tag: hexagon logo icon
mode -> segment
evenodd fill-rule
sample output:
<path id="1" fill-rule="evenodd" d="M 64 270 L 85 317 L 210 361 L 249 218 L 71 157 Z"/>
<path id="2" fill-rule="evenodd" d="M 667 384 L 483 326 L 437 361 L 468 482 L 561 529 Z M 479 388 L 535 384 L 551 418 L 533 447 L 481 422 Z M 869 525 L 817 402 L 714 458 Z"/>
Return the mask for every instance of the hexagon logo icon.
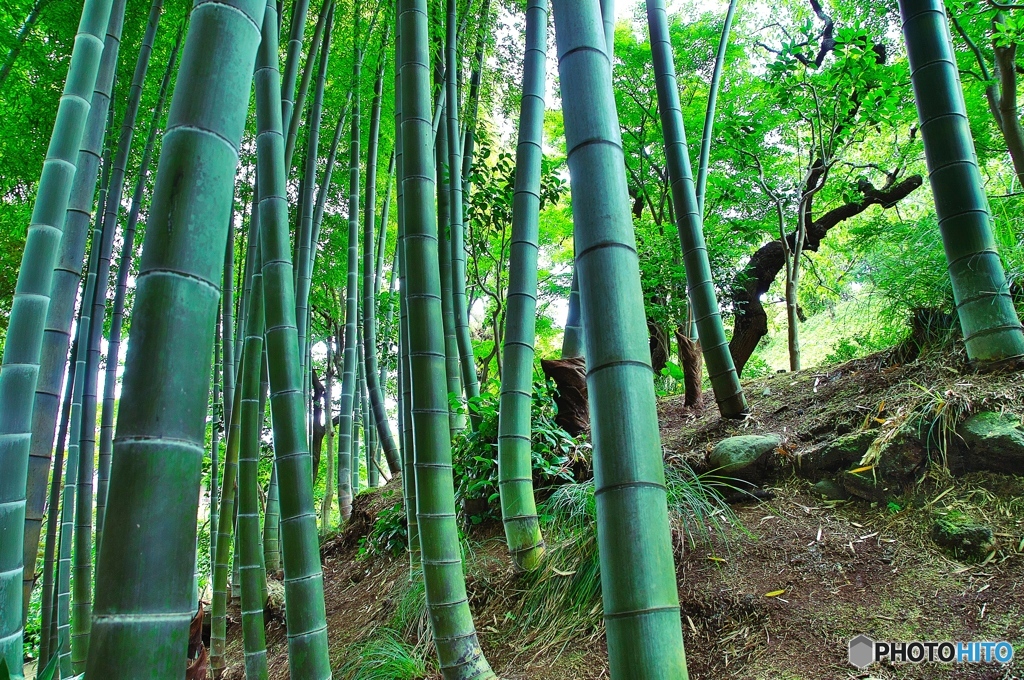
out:
<path id="1" fill-rule="evenodd" d="M 874 659 L 874 640 L 862 634 L 854 638 L 849 641 L 849 663 L 859 669 L 864 669 L 873 663 Z"/>

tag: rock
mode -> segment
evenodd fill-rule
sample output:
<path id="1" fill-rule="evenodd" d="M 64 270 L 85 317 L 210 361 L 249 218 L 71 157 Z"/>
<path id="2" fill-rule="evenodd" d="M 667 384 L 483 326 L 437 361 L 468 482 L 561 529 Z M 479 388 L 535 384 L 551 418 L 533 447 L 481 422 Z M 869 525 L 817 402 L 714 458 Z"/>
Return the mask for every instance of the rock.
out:
<path id="1" fill-rule="evenodd" d="M 927 459 L 927 451 L 919 436 L 917 427 L 909 423 L 903 427 L 881 446 L 877 462 L 875 466 L 877 476 L 892 484 L 901 484 L 911 480 Z"/>
<path id="2" fill-rule="evenodd" d="M 870 470 L 865 472 L 855 473 L 844 471 L 840 473 L 837 479 L 844 489 L 852 495 L 864 500 L 882 503 L 895 494 L 895 490 L 880 478 L 876 478 Z"/>
<path id="3" fill-rule="evenodd" d="M 782 439 L 776 435 L 746 435 L 727 438 L 719 442 L 712 451 L 709 457 L 709 465 L 715 474 L 736 477 L 753 482 L 761 482 L 769 470 L 775 466 L 770 454 L 781 445 Z"/>
<path id="4" fill-rule="evenodd" d="M 980 469 L 1013 474 L 1024 475 L 1024 431 L 1017 416 L 1005 413 L 981 412 L 972 416 L 959 425 L 957 432 L 962 438 L 968 450 L 964 460 L 965 466 L 970 469 Z"/>
<path id="5" fill-rule="evenodd" d="M 940 546 L 948 550 L 955 558 L 966 561 L 977 561 L 982 560 L 990 554 L 996 547 L 995 540 L 992 529 L 984 525 L 972 523 L 947 516 L 936 520 L 933 526 L 932 535 L 933 540 Z"/>
<path id="6" fill-rule="evenodd" d="M 883 434 L 884 440 L 868 443 L 868 447 L 877 442 L 877 450 L 872 454 L 871 468 L 857 472 L 845 471 L 840 473 L 837 479 L 845 489 L 855 496 L 869 501 L 883 503 L 900 492 L 906 485 L 914 480 L 916 475 L 927 459 L 927 450 L 919 437 L 917 427 L 908 422 L 897 431 Z M 864 437 L 857 443 L 862 444 L 868 439 L 865 433 L 857 433 Z M 859 471 L 861 457 L 854 464 Z"/>
<path id="7" fill-rule="evenodd" d="M 555 382 L 558 392 L 554 398 L 557 408 L 555 422 L 573 437 L 589 429 L 590 423 L 585 358 L 579 357 L 570 359 L 550 360 L 541 360 L 542 371 Z"/>
<path id="8" fill-rule="evenodd" d="M 829 500 L 847 500 L 852 496 L 846 489 L 835 481 L 827 478 L 816 483 L 813 487 L 813 491 L 818 494 Z"/>
<path id="9" fill-rule="evenodd" d="M 800 473 L 809 476 L 814 476 L 821 473 L 834 472 L 859 462 L 877 436 L 877 431 L 868 430 L 845 435 L 796 455 L 796 464 Z"/>

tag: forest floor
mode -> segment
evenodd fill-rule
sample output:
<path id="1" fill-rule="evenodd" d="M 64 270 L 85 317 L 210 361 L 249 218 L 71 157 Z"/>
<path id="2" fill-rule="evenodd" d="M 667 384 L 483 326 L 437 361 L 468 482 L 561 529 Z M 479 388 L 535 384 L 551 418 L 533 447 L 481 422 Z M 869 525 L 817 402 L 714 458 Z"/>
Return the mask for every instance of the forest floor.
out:
<path id="1" fill-rule="evenodd" d="M 946 678 L 988 680 L 1024 678 L 1024 487 L 1024 477 L 983 473 L 955 476 L 932 463 L 893 502 L 827 501 L 791 469 L 764 487 L 771 499 L 732 506 L 736 516 L 710 538 L 689 539 L 685 526 L 678 524 L 674 548 L 690 677 L 755 680 L 914 679 Z M 707 468 L 707 453 L 716 441 L 738 434 L 775 433 L 785 439 L 778 456 L 798 455 L 802 450 L 878 420 L 898 417 L 924 404 L 957 405 L 960 412 L 1007 409 L 1022 415 L 1023 374 L 981 375 L 965 372 L 962 358 L 952 357 L 892 367 L 881 354 L 825 369 L 774 375 L 744 383 L 751 403 L 751 417 L 741 422 L 720 420 L 712 407 L 697 412 L 684 408 L 681 396 L 662 399 L 660 410 L 663 443 L 670 465 L 683 460 L 698 470 Z M 586 608 L 544 620 L 538 627 L 522 623 L 534 583 L 510 569 L 499 522 L 474 527 L 465 546 L 469 594 L 482 644 L 495 670 L 506 680 L 590 679 L 608 678 L 604 640 L 597 594 L 575 595 Z M 328 625 L 335 669 L 366 656 L 390 654 L 379 643 L 382 631 L 397 627 L 406 641 L 429 639 L 405 557 L 361 556 L 358 539 L 369 531 L 377 514 L 400 500 L 400 485 L 395 479 L 386 488 L 358 496 L 356 519 L 344 534 L 326 542 L 323 549 Z M 877 640 L 1010 640 L 1018 656 L 1011 665 L 875 665 L 860 672 L 846 662 L 848 641 L 861 632 Z M 930 539 L 936 515 L 955 512 L 992 527 L 998 546 L 986 559 L 972 563 L 954 560 Z M 271 679 L 288 678 L 284 622 L 276 617 L 267 623 Z M 427 642 L 403 653 L 427 663 L 427 675 L 390 671 L 373 678 L 438 677 Z M 237 612 L 232 620 L 229 678 L 243 678 Z M 574 570 L 548 569 L 542 579 L 579 582 Z M 557 600 L 557 585 L 547 591 Z"/>

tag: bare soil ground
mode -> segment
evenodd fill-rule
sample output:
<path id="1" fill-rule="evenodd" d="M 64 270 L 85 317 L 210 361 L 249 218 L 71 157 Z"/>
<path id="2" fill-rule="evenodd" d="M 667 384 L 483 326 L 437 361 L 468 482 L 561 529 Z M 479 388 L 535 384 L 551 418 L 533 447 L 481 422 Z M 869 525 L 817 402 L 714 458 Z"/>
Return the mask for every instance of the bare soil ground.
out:
<path id="1" fill-rule="evenodd" d="M 826 501 L 812 491 L 811 483 L 787 473 L 767 487 L 773 499 L 735 506 L 736 520 L 727 535 L 693 543 L 677 536 L 677 573 L 684 635 L 691 677 L 753 680 L 918 679 L 1010 680 L 1024 674 L 1024 477 L 977 473 L 957 478 L 933 464 L 892 503 L 884 507 L 861 501 Z M 660 413 L 667 462 L 704 468 L 708 448 L 727 435 L 772 432 L 785 437 L 787 455 L 863 426 L 866 421 L 898 417 L 928 401 L 955 404 L 963 411 L 1008 409 L 1020 416 L 1023 410 L 1024 374 L 975 375 L 956 357 L 894 368 L 877 356 L 828 369 L 777 375 L 745 383 L 753 411 L 745 422 L 723 421 L 709 408 L 697 414 L 682 407 L 682 397 L 663 400 Z M 600 617 L 572 632 L 524 630 L 512 616 L 524 593 L 524 580 L 509 568 L 499 524 L 474 528 L 466 563 L 470 596 L 481 640 L 493 666 L 505 680 L 595 679 L 608 677 Z M 378 511 L 393 504 L 400 490 L 394 481 L 386 489 L 358 497 L 360 515 L 346 534 L 325 544 L 323 552 L 331 648 L 336 666 L 352 655 L 352 646 L 392 620 L 409 585 L 406 558 L 358 557 L 358 535 L 366 533 Z M 847 663 L 847 640 L 861 633 L 883 640 L 1010 640 L 1019 658 L 1011 665 L 876 665 L 861 673 Z M 999 546 L 985 561 L 971 564 L 953 560 L 929 539 L 935 516 L 952 510 L 992 527 Z M 267 623 L 272 679 L 287 678 L 286 643 L 282 620 Z M 238 617 L 230 627 L 233 666 L 228 677 L 242 677 Z M 428 639 L 422 618 L 418 633 Z"/>

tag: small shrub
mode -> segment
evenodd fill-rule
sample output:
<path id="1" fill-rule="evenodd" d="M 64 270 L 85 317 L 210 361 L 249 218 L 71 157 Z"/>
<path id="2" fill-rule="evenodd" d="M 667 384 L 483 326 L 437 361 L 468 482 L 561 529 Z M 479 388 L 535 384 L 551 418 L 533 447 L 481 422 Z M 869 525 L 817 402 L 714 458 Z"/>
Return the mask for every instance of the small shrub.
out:
<path id="1" fill-rule="evenodd" d="M 400 498 L 395 504 L 385 509 L 379 513 L 370 532 L 360 543 L 359 556 L 362 557 L 372 553 L 377 554 L 399 555 L 406 550 L 408 542 L 408 530 L 403 502 Z"/>
<path id="2" fill-rule="evenodd" d="M 759 354 L 755 353 L 748 360 L 743 369 L 743 379 L 751 379 L 763 377 L 773 374 L 775 372 L 767 361 Z"/>
<path id="3" fill-rule="evenodd" d="M 471 525 L 499 516 L 498 505 L 498 450 L 499 396 L 490 394 L 472 400 L 470 406 L 481 420 L 476 431 L 467 430 L 453 441 L 453 458 L 456 504 L 462 509 L 464 522 Z M 553 387 L 538 377 L 534 383 L 532 411 L 532 461 L 534 485 L 537 491 L 576 481 L 581 470 L 589 470 L 589 444 L 571 436 L 555 423 L 556 407 L 552 395 Z"/>

